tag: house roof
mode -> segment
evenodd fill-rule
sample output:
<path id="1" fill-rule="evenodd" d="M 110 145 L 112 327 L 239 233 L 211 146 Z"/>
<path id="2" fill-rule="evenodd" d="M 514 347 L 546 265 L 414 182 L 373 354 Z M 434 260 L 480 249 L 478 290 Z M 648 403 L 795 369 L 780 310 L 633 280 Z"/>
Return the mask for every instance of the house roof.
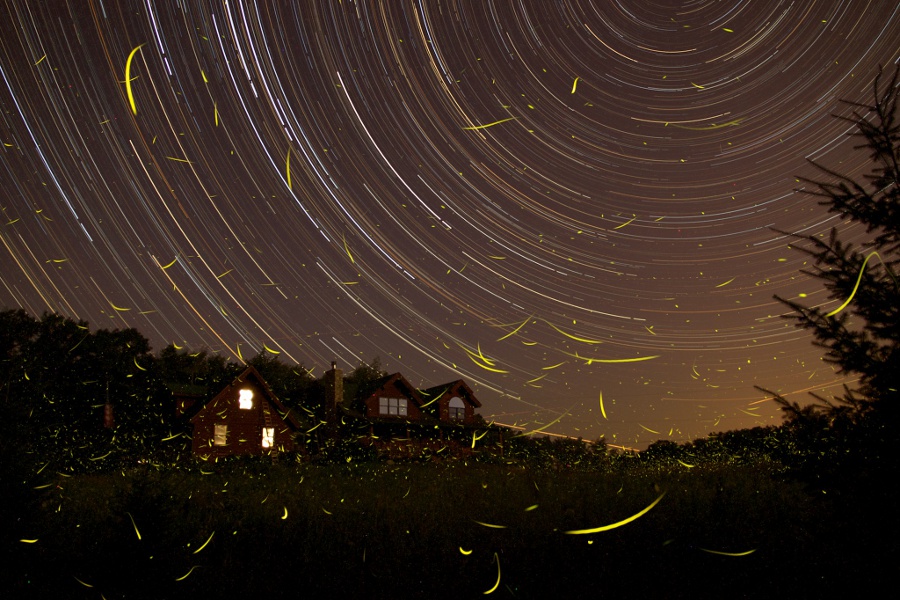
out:
<path id="1" fill-rule="evenodd" d="M 361 400 L 364 402 L 375 396 L 379 396 L 389 387 L 393 386 L 415 403 L 417 407 L 421 407 L 425 402 L 417 390 L 402 374 L 398 372 L 383 378 L 374 382 L 374 389 L 370 388 Z"/>
<path id="2" fill-rule="evenodd" d="M 397 424 L 397 417 L 384 417 L 365 415 L 365 404 L 374 397 L 381 397 L 386 390 L 393 388 L 398 390 L 419 409 L 420 418 L 409 423 L 423 425 L 430 423 L 435 425 L 437 421 L 427 411 L 421 410 L 427 403 L 417 388 L 410 383 L 402 374 L 398 372 L 384 377 L 373 382 L 348 406 L 341 406 L 341 410 L 344 415 L 364 420 L 368 423 L 380 423 Z"/>
<path id="3" fill-rule="evenodd" d="M 478 409 L 482 406 L 479 400 L 475 397 L 473 392 L 469 386 L 461 379 L 422 390 L 422 395 L 428 404 L 434 402 L 447 395 L 459 396 L 466 402 Z"/>
<path id="4" fill-rule="evenodd" d="M 220 398 L 227 396 L 234 389 L 248 382 L 253 382 L 262 390 L 265 400 L 269 402 L 288 425 L 295 430 L 301 429 L 301 425 L 292 411 L 286 408 L 283 404 L 271 390 L 261 374 L 252 366 L 247 366 L 247 368 L 230 383 L 217 394 L 200 405 L 194 413 L 189 417 L 191 422 L 197 419 L 200 413 L 208 406 L 215 403 Z"/>

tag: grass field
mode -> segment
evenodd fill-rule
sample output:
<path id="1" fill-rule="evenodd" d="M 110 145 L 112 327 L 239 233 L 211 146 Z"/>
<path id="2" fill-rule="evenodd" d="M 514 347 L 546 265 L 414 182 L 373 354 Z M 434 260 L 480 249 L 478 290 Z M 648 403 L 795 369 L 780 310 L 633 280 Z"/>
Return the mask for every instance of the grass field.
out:
<path id="1" fill-rule="evenodd" d="M 844 589 L 870 590 L 896 561 L 885 525 L 884 515 L 848 509 L 848 503 L 784 476 L 778 466 L 764 462 L 739 466 L 657 467 L 634 461 L 593 470 L 551 469 L 470 462 L 322 465 L 247 460 L 169 471 L 143 467 L 111 474 L 64 477 L 48 474 L 7 485 L 9 530 L 3 536 L 3 598 L 304 598 L 308 597 L 425 598 L 534 598 L 547 596 L 641 598 L 837 597 Z M 661 497 L 654 507 L 629 523 L 590 535 L 565 533 L 617 523 L 644 510 Z"/>

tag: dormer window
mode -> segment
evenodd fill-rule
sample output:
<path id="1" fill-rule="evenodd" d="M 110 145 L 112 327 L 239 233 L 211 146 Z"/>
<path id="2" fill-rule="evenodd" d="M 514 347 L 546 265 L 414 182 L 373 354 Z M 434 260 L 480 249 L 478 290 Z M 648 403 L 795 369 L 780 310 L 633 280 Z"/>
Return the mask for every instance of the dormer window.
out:
<path id="1" fill-rule="evenodd" d="M 452 421 L 463 421 L 465 418 L 465 406 L 463 401 L 458 397 L 453 397 L 449 402 L 449 419 Z"/>
<path id="2" fill-rule="evenodd" d="M 239 392 L 239 408 L 244 410 L 248 410 L 252 409 L 253 405 L 252 399 L 253 395 L 252 390 L 248 389 L 240 389 Z"/>

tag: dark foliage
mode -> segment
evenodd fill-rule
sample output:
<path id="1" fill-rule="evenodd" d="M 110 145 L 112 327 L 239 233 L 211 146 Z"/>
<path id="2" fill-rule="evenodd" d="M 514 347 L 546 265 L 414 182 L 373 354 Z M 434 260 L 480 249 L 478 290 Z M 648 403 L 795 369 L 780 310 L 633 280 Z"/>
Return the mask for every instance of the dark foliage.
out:
<path id="1" fill-rule="evenodd" d="M 214 393 L 223 387 L 239 374 L 241 366 L 229 362 L 221 355 L 212 354 L 205 350 L 194 352 L 177 348 L 172 344 L 160 351 L 157 361 L 157 365 L 159 377 L 171 388 L 175 391 L 203 395 Z"/>
<path id="2" fill-rule="evenodd" d="M 869 172 L 859 181 L 818 164 L 823 180 L 804 180 L 814 188 L 803 190 L 841 218 L 864 229 L 870 239 L 861 246 L 841 240 L 837 227 L 826 237 L 794 235 L 797 248 L 812 257 L 813 267 L 805 272 L 822 282 L 832 302 L 825 306 L 807 306 L 796 300 L 775 297 L 792 310 L 789 318 L 813 335 L 814 343 L 825 350 L 825 360 L 837 366 L 840 373 L 859 377 L 855 389 L 845 386 L 842 396 L 831 398 L 815 397 L 818 402 L 805 406 L 773 394 L 785 413 L 784 442 L 781 461 L 812 488 L 828 493 L 849 513 L 857 512 L 860 504 L 886 507 L 892 500 L 884 484 L 887 478 L 892 478 L 898 466 L 898 450 L 894 439 L 900 406 L 900 291 L 897 274 L 900 257 L 900 125 L 898 109 L 900 90 L 900 65 L 888 77 L 882 72 L 874 79 L 872 104 L 853 104 L 852 117 L 840 117 L 854 124 L 860 144 L 854 149 L 867 151 L 871 164 Z M 888 523 L 879 523 L 871 512 L 860 515 L 857 530 L 884 529 L 897 533 L 897 519 L 889 516 Z"/>
<path id="3" fill-rule="evenodd" d="M 2 435 L 6 458 L 15 460 L 19 469 L 47 468 L 67 472 L 97 471 L 148 458 L 159 450 L 160 440 L 166 437 L 169 393 L 157 376 L 148 341 L 134 329 L 90 332 L 87 323 L 74 321 L 55 314 L 45 314 L 38 321 L 21 311 L 5 311 L 0 314 L 0 329 L 3 333 L 2 380 L 5 414 Z"/>
<path id="4" fill-rule="evenodd" d="M 343 389 L 345 403 L 352 406 L 357 400 L 361 400 L 373 392 L 377 386 L 389 374 L 381 367 L 380 357 L 376 357 L 369 363 L 362 362 L 352 371 L 348 374 L 344 376 Z"/>
<path id="5" fill-rule="evenodd" d="M 274 355 L 266 351 L 262 351 L 246 362 L 249 366 L 254 366 L 266 382 L 273 393 L 289 408 L 297 408 L 308 405 L 312 402 L 315 392 L 314 379 L 310 373 L 302 364 L 294 365 L 288 365 L 282 362 Z"/>
<path id="6" fill-rule="evenodd" d="M 897 266 L 900 261 L 900 119 L 898 104 L 900 66 L 886 82 L 882 72 L 874 81 L 872 104 L 854 104 L 853 116 L 845 119 L 855 124 L 861 143 L 855 148 L 868 150 L 872 167 L 861 182 L 816 164 L 827 178 L 820 181 L 804 180 L 816 188 L 805 192 L 820 199 L 820 203 L 846 220 L 861 225 L 871 237 L 870 241 L 860 246 L 842 241 L 835 227 L 828 238 L 794 235 L 800 242 L 795 246 L 815 260 L 813 268 L 805 272 L 822 281 L 831 299 L 840 304 L 829 310 L 819 306 L 806 306 L 797 301 L 775 297 L 791 309 L 797 326 L 809 330 L 817 344 L 826 350 L 825 358 L 847 374 L 860 376 L 857 390 L 846 389 L 842 397 L 834 400 L 819 398 L 824 406 L 809 410 L 778 397 L 790 421 L 804 422 L 816 418 L 815 412 L 822 411 L 832 420 L 838 419 L 857 423 L 876 412 L 875 418 L 887 426 L 897 425 L 900 382 L 900 287 L 897 276 Z"/>

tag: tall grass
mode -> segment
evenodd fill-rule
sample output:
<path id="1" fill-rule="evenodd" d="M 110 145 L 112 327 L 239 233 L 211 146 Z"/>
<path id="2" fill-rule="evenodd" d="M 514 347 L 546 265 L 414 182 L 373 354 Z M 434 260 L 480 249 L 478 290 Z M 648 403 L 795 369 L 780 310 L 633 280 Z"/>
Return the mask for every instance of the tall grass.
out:
<path id="1" fill-rule="evenodd" d="M 219 465 L 167 471 L 139 468 L 108 475 L 54 476 L 21 484 L 20 492 L 29 498 L 16 535 L 36 542 L 5 541 L 5 585 L 12 597 L 117 598 L 258 597 L 262 598 L 341 597 L 363 594 L 368 598 L 481 596 L 501 580 L 492 597 L 530 598 L 553 594 L 686 597 L 771 597 L 773 590 L 802 597 L 842 584 L 835 553 L 841 546 L 827 535 L 835 516 L 829 499 L 813 493 L 800 484 L 773 475 L 772 467 L 701 465 L 694 468 L 663 469 L 635 462 L 626 468 L 597 471 L 553 470 L 473 463 L 324 465 L 273 463 L 245 459 Z M 564 533 L 622 521 L 666 493 L 657 506 L 629 524 L 590 536 Z"/>

